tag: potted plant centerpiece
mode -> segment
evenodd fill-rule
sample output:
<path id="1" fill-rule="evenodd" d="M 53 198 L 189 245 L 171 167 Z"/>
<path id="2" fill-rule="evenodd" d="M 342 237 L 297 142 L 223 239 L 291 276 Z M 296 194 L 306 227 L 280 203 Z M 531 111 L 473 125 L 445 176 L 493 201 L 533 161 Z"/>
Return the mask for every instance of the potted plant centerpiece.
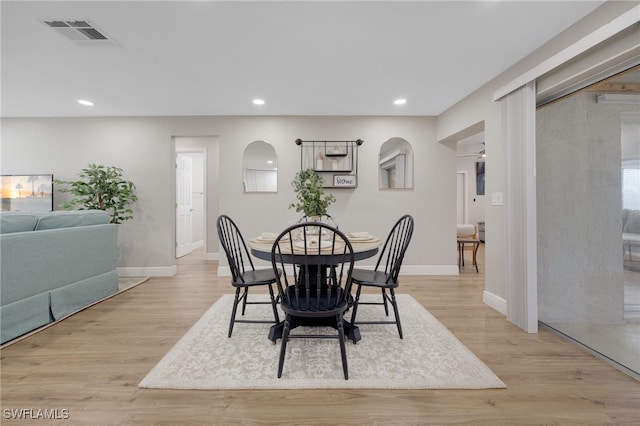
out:
<path id="1" fill-rule="evenodd" d="M 296 196 L 297 202 L 290 204 L 289 208 L 295 208 L 296 212 L 302 212 L 308 217 L 317 222 L 322 215 L 326 215 L 328 206 L 332 203 L 336 201 L 335 197 L 331 194 L 326 194 L 323 189 L 322 184 L 322 177 L 315 172 L 311 167 L 307 169 L 298 171 L 292 183 Z"/>
<path id="2" fill-rule="evenodd" d="M 96 209 L 107 211 L 111 217 L 111 223 L 118 224 L 133 218 L 133 211 L 129 206 L 138 200 L 135 191 L 136 187 L 133 182 L 124 179 L 122 169 L 117 167 L 89 164 L 87 168 L 82 169 L 79 174 L 80 180 L 70 181 L 54 180 L 55 184 L 64 186 L 57 191 L 64 193 L 70 193 L 76 197 L 59 205 L 63 210 L 71 210 L 75 208 L 82 210 Z"/>

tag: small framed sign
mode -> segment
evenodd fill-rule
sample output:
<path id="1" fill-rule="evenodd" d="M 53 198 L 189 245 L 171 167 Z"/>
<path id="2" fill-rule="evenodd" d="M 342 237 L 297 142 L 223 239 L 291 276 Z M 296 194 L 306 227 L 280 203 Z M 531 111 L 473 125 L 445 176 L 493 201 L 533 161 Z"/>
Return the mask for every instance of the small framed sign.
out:
<path id="1" fill-rule="evenodd" d="M 355 188 L 357 185 L 357 180 L 355 175 L 333 175 L 333 186 L 336 187 Z"/>

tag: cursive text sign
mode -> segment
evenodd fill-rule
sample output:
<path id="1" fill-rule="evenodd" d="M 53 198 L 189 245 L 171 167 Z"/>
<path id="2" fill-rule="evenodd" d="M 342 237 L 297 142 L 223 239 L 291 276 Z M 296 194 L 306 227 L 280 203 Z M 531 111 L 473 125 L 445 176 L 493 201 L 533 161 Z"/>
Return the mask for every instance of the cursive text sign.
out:
<path id="1" fill-rule="evenodd" d="M 356 176 L 354 175 L 334 175 L 333 180 L 333 186 L 336 187 L 356 187 Z"/>

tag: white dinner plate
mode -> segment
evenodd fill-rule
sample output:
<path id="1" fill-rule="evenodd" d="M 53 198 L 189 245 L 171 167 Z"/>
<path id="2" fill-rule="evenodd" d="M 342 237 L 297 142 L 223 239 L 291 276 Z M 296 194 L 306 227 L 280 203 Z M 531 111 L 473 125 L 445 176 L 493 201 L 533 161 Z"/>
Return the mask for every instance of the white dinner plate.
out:
<path id="1" fill-rule="evenodd" d="M 371 238 L 371 236 L 368 232 L 364 232 L 360 231 L 362 232 L 352 232 L 349 234 L 348 234 L 350 238 L 366 239 Z"/>
<path id="2" fill-rule="evenodd" d="M 260 236 L 256 238 L 255 239 L 255 240 L 260 242 L 271 243 L 275 242 L 275 238 L 264 238 Z M 289 239 L 288 236 L 284 236 L 281 240 L 282 241 L 286 241 Z"/>
<path id="3" fill-rule="evenodd" d="M 313 249 L 317 249 L 318 247 L 318 242 L 315 240 L 309 240 L 311 241 L 307 241 L 307 248 Z M 327 241 L 321 240 L 320 243 L 320 248 L 322 249 L 331 247 L 332 243 L 331 241 Z M 294 244 L 295 247 L 300 248 L 305 248 L 305 242 L 303 241 L 296 241 Z"/>
<path id="4" fill-rule="evenodd" d="M 373 237 L 369 235 L 370 236 L 362 237 L 356 237 L 350 236 L 349 239 L 351 241 L 367 241 L 373 239 Z"/>

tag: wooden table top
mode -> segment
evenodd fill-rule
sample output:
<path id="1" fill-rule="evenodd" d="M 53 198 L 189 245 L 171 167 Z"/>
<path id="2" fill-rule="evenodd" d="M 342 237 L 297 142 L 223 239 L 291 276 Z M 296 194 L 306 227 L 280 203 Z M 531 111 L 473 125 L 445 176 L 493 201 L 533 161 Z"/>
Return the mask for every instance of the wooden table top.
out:
<path id="1" fill-rule="evenodd" d="M 373 237 L 366 240 L 349 240 L 353 248 L 356 260 L 361 260 L 371 257 L 376 254 L 381 244 L 381 239 L 377 237 Z M 271 260 L 271 252 L 274 241 L 267 241 L 257 237 L 249 240 L 248 245 L 254 255 L 259 258 L 265 260 Z M 304 250 L 300 250 L 300 253 L 294 252 L 294 254 L 304 254 Z"/>

